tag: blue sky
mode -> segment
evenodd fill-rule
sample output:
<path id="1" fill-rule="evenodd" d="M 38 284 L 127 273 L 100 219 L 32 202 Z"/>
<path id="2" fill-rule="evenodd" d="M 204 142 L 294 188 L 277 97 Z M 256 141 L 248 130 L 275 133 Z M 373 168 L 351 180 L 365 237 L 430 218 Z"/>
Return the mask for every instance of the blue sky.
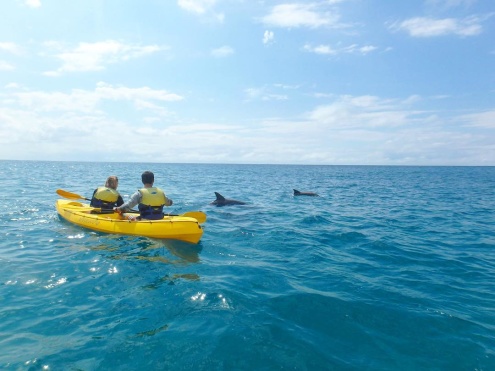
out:
<path id="1" fill-rule="evenodd" d="M 1 2 L 0 45 L 0 159 L 212 163 L 414 165 L 495 165 L 495 2 L 486 0 L 429 0 L 405 1 L 357 0 L 272 1 L 240 0 L 70 0 L 5 0 Z"/>

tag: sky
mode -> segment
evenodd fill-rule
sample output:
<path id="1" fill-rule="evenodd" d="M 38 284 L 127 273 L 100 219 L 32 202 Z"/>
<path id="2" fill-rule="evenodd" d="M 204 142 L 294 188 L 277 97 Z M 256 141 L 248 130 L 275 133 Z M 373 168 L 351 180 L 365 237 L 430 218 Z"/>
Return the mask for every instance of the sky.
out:
<path id="1" fill-rule="evenodd" d="M 182 163 L 295 164 L 332 165 L 428 165 L 495 166 L 495 2 L 490 0 L 292 0 L 1 0 L 0 11 L 0 160 L 23 160 Z"/>

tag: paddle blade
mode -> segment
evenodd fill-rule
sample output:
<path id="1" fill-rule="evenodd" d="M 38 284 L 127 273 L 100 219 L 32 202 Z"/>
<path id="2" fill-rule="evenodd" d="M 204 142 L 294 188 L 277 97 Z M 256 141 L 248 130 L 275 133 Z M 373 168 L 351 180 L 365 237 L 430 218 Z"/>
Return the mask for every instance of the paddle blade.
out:
<path id="1" fill-rule="evenodd" d="M 66 191 L 61 189 L 57 189 L 56 192 L 59 195 L 64 198 L 71 199 L 75 199 L 73 200 L 79 199 L 90 200 L 80 195 Z"/>
<path id="2" fill-rule="evenodd" d="M 205 222 L 206 222 L 207 217 L 205 213 L 200 211 L 189 211 L 191 212 L 186 212 L 181 215 L 181 216 L 194 218 L 195 219 L 201 224 Z"/>

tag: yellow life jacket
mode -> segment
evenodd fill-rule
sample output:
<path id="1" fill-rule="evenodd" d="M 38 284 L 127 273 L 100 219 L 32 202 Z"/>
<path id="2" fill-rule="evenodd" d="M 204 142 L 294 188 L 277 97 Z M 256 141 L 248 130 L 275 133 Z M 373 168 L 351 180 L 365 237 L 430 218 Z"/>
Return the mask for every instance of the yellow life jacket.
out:
<path id="1" fill-rule="evenodd" d="M 95 207 L 106 209 L 111 209 L 116 206 L 116 202 L 117 202 L 120 195 L 117 191 L 111 188 L 106 187 L 98 187 L 93 195 L 90 206 Z"/>
<path id="2" fill-rule="evenodd" d="M 141 218 L 154 220 L 163 218 L 163 208 L 166 203 L 166 196 L 164 192 L 160 189 L 156 187 L 152 187 L 148 188 L 143 188 L 138 191 L 142 194 L 142 199 L 138 207 L 140 213 Z"/>
<path id="3" fill-rule="evenodd" d="M 99 200 L 110 203 L 115 202 L 117 202 L 119 195 L 119 193 L 115 190 L 111 188 L 105 187 L 98 187 L 93 197 Z"/>

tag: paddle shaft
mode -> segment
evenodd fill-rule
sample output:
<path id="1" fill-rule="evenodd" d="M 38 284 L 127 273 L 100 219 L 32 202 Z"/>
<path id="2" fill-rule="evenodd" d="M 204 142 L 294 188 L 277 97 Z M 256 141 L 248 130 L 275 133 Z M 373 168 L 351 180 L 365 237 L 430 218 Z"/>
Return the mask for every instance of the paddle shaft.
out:
<path id="1" fill-rule="evenodd" d="M 89 201 L 91 201 L 92 200 L 85 197 L 78 194 L 77 194 L 60 189 L 58 189 L 57 188 L 56 193 L 62 197 L 69 199 L 75 199 L 73 200 L 79 199 L 83 199 Z"/>

